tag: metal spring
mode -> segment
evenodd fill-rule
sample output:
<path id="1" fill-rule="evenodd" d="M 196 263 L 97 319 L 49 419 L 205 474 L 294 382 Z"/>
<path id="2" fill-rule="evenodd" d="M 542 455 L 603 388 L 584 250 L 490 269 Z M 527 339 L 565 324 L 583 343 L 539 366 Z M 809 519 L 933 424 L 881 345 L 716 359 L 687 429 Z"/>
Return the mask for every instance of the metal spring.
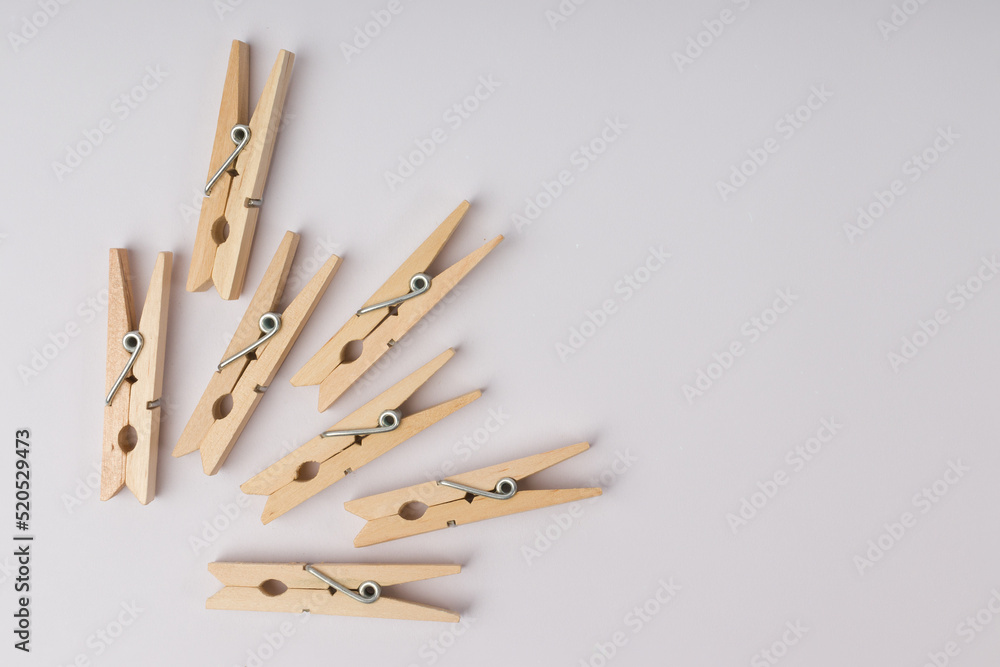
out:
<path id="1" fill-rule="evenodd" d="M 137 330 L 126 333 L 122 339 L 122 343 L 126 351 L 130 352 L 131 356 L 127 363 L 115 382 L 109 393 L 106 397 L 105 404 L 109 405 L 134 364 L 144 342 L 142 335 Z"/>
<path id="2" fill-rule="evenodd" d="M 253 351 L 263 344 L 277 333 L 281 326 L 281 315 L 274 312 L 266 312 L 259 320 L 259 328 L 264 335 L 256 341 L 231 357 L 225 360 L 218 365 L 217 370 L 220 371 L 225 367 Z"/>
<path id="3" fill-rule="evenodd" d="M 393 431 L 401 424 L 402 416 L 401 412 L 397 410 L 385 410 L 379 417 L 378 422 L 379 426 L 365 429 L 330 430 L 322 432 L 320 437 L 355 436 L 362 436 Z"/>
<path id="4" fill-rule="evenodd" d="M 517 483 L 513 478 L 505 477 L 498 481 L 493 491 L 483 490 L 447 480 L 441 480 L 437 482 L 439 485 L 457 489 L 475 495 L 497 500 L 504 500 L 509 499 L 515 495 L 517 491 Z"/>
<path id="5" fill-rule="evenodd" d="M 379 309 L 393 306 L 420 295 L 426 292 L 431 286 L 432 279 L 427 273 L 417 273 L 409 280 L 410 292 L 401 296 L 382 302 L 365 307 L 357 311 L 357 315 L 361 315 Z"/>
<path id="6" fill-rule="evenodd" d="M 251 136 L 251 132 L 249 126 L 242 124 L 236 124 L 231 131 L 231 139 L 236 144 L 236 148 L 222 165 L 210 179 L 204 190 L 205 196 L 209 196 L 214 185 L 248 143 Z"/>
<path id="7" fill-rule="evenodd" d="M 313 567 L 312 565 L 306 564 L 305 570 L 318 578 L 325 583 L 331 588 L 344 594 L 359 602 L 366 604 L 372 604 L 380 598 L 382 591 L 381 585 L 376 582 L 371 580 L 367 580 L 361 583 L 356 592 L 331 578 Z"/>

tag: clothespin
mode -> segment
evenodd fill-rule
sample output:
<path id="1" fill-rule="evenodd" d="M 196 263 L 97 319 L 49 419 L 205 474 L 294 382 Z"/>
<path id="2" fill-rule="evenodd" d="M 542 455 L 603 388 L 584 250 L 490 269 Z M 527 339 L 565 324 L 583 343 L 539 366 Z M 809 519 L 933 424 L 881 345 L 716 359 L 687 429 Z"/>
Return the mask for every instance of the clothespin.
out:
<path id="1" fill-rule="evenodd" d="M 477 390 L 417 413 L 404 415 L 397 409 L 455 354 L 449 349 L 356 411 L 246 482 L 241 487 L 244 493 L 269 496 L 262 515 L 262 522 L 266 524 L 438 421 L 480 397 L 481 391 Z"/>
<path id="2" fill-rule="evenodd" d="M 344 508 L 368 521 L 353 542 L 357 548 L 454 526 L 598 496 L 602 493 L 601 488 L 581 488 L 550 490 L 522 490 L 517 487 L 520 480 L 587 450 L 590 444 L 585 442 L 458 475 L 446 480 L 431 481 L 394 491 L 346 502 Z"/>
<path id="3" fill-rule="evenodd" d="M 441 608 L 387 597 L 382 593 L 385 587 L 460 573 L 461 565 L 433 564 L 332 564 L 213 562 L 208 565 L 209 572 L 226 586 L 206 600 L 206 609 L 299 613 L 306 612 L 329 615 L 429 621 L 456 622 L 460 620 L 459 614 Z"/>
<path id="4" fill-rule="evenodd" d="M 124 486 L 128 487 L 142 504 L 148 504 L 155 494 L 161 395 L 172 261 L 172 252 L 158 253 L 138 326 L 136 320 L 127 249 L 110 249 L 108 323 L 105 408 L 102 453 L 101 500 L 109 500 Z"/>
<path id="5" fill-rule="evenodd" d="M 281 49 L 253 114 L 249 118 L 249 45 L 234 39 L 231 50 L 209 170 L 187 282 L 187 291 L 206 291 L 213 283 L 224 300 L 238 299 L 242 290 L 257 219 L 291 74 L 295 54 Z"/>
<path id="6" fill-rule="evenodd" d="M 173 451 L 173 456 L 178 457 L 200 449 L 204 472 L 212 476 L 219 470 L 312 313 L 331 281 L 342 260 L 334 254 L 327 260 L 282 313 L 276 312 L 300 237 L 293 232 L 286 232 L 223 357 Z M 232 407 L 227 411 L 227 401 L 231 397 Z"/>
<path id="7" fill-rule="evenodd" d="M 501 234 L 433 278 L 425 272 L 448 240 L 467 211 L 470 203 L 463 201 L 342 328 L 290 380 L 294 386 L 320 385 L 319 410 L 324 411 L 339 397 L 393 345 L 398 341 L 504 238 Z M 353 360 L 347 358 L 348 344 L 360 340 L 363 346 L 359 357 Z"/>

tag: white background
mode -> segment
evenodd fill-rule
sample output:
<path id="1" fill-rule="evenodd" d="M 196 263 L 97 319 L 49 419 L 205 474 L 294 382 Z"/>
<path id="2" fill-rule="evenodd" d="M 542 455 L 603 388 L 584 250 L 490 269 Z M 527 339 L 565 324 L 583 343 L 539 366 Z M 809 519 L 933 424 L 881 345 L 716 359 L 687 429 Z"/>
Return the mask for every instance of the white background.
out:
<path id="1" fill-rule="evenodd" d="M 3 664 L 200 665 L 504 665 L 764 665 L 766 649 L 784 665 L 923 665 L 954 641 L 950 665 L 993 665 L 1000 648 L 1000 620 L 983 611 L 981 633 L 965 625 L 998 591 L 996 333 L 1000 283 L 976 281 L 979 268 L 1000 249 L 996 219 L 998 6 L 988 1 L 914 2 L 894 15 L 893 2 L 588 2 L 552 27 L 557 2 L 410 2 L 350 60 L 342 50 L 386 3 L 72 2 L 44 21 L 39 2 L 5 3 L 5 41 L 0 51 L 3 213 L 0 274 L 4 285 L 3 453 L 0 478 L 11 528 L 14 429 L 31 428 L 33 476 L 32 655 L 22 655 L 4 629 Z M 183 291 L 230 45 L 235 37 L 251 44 L 251 107 L 281 47 L 297 53 L 294 70 L 242 300 Z M 100 308 L 109 247 L 128 247 L 138 295 L 144 295 L 156 251 L 174 251 L 158 495 L 144 508 L 126 490 L 105 504 L 95 498 L 102 424 L 106 313 Z M 221 472 L 205 478 L 196 455 L 176 460 L 169 455 L 285 229 L 303 234 L 290 291 L 335 247 L 344 264 Z M 462 283 L 461 292 L 370 382 L 318 415 L 315 388 L 292 388 L 288 379 L 463 198 L 473 207 L 442 255 L 442 268 L 499 232 L 509 238 Z M 464 471 L 583 440 L 593 449 L 537 477 L 534 487 L 589 486 L 603 472 L 605 495 L 560 529 L 554 508 L 356 550 L 351 539 L 364 522 L 342 510 L 343 501 L 423 481 L 448 460 Z M 220 587 L 205 567 L 212 560 L 460 563 L 462 574 L 402 587 L 397 596 L 461 611 L 465 626 L 204 610 L 204 600 Z M 266 527 L 258 522 L 263 497 L 238 504 L 239 484 L 451 345 L 459 353 L 413 400 L 419 409 L 482 386 L 484 397 Z M 384 176 L 437 127 L 448 137 L 405 182 L 391 189 Z M 518 230 L 513 219 L 565 168 L 574 181 L 531 224 Z M 572 158 L 611 119 L 628 126 L 584 172 Z M 492 77 L 501 85 L 456 129 L 443 116 L 475 91 L 479 77 Z M 823 418 L 844 425 L 801 470 L 785 456 L 816 434 Z M 717 186 L 771 138 L 778 149 L 725 199 Z M 844 230 L 898 178 L 904 192 L 859 236 Z M 115 128 L 67 174 L 55 167 L 106 117 Z M 765 317 L 778 289 L 797 300 L 754 341 L 752 317 Z M 492 409 L 510 416 L 476 452 L 455 448 L 487 423 Z M 13 576 L 11 557 L 1 558 L 3 629 L 13 624 Z M 932 502 L 913 499 L 941 478 L 951 463 L 969 469 Z M 640 624 L 633 613 L 671 580 L 680 590 Z M 658 272 L 640 271 L 652 245 L 672 255 Z M 609 298 L 616 310 L 598 330 L 583 323 Z M 167 73 L 155 89 L 133 93 L 149 67 Z M 744 348 L 728 369 L 711 365 L 735 340 Z M 574 328 L 592 334 L 578 351 L 560 356 Z M 716 376 L 702 396 L 684 395 L 701 371 Z M 914 181 L 911 159 L 926 150 L 936 161 Z M 628 274 L 648 281 L 628 299 L 617 284 Z M 732 517 L 751 499 L 763 506 L 734 530 Z M 800 109 L 815 86 L 833 95 L 816 109 Z M 947 318 L 932 337 L 917 334 L 940 308 Z M 123 604 L 142 608 L 122 633 L 116 625 Z M 868 567 L 859 562 L 880 538 L 888 553 Z M 907 511 L 915 518 L 899 537 L 882 534 Z M 797 111 L 808 119 L 789 135 L 781 118 Z M 934 138 L 949 130 L 958 137 L 935 155 Z M 922 346 L 902 365 L 903 337 Z M 144 98 L 122 118 L 122 94 Z M 787 483 L 754 497 L 776 474 Z M 971 300 L 953 291 L 970 280 Z"/>

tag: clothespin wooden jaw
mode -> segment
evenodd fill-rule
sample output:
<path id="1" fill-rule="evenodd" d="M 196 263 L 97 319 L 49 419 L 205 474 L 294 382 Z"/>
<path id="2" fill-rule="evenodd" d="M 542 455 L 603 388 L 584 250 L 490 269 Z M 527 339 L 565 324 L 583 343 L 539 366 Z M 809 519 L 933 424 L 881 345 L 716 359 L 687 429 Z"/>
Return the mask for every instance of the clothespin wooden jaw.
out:
<path id="1" fill-rule="evenodd" d="M 442 481 L 431 481 L 394 491 L 346 502 L 344 508 L 368 521 L 353 542 L 357 548 L 454 526 L 584 499 L 601 495 L 601 488 L 582 488 L 547 490 L 521 490 L 516 482 L 587 450 L 590 444 L 585 442 L 454 476 Z"/>
<path id="2" fill-rule="evenodd" d="M 244 494 L 268 495 L 261 521 L 266 524 L 435 423 L 480 397 L 481 391 L 474 391 L 415 414 L 405 415 L 398 412 L 400 405 L 425 383 L 455 354 L 449 349 L 353 413 L 241 485 Z"/>
<path id="3" fill-rule="evenodd" d="M 162 252 L 158 254 L 138 326 L 136 320 L 127 249 L 110 249 L 106 386 L 102 454 L 101 500 L 109 500 L 124 486 L 128 487 L 142 504 L 148 504 L 155 496 L 158 439 L 170 282 L 172 270 L 172 252 Z"/>
<path id="4" fill-rule="evenodd" d="M 469 203 L 465 200 L 448 217 L 359 310 L 291 379 L 294 386 L 320 385 L 319 410 L 324 411 L 338 398 L 393 345 L 397 342 L 494 248 L 504 239 L 499 235 L 433 278 L 425 272 L 447 242 L 469 208 Z M 362 341 L 362 351 L 358 359 L 347 359 L 348 345 L 355 341 Z"/>
<path id="5" fill-rule="evenodd" d="M 175 458 L 200 449 L 204 473 L 212 475 L 217 472 L 228 456 L 255 409 L 330 283 L 340 264 L 340 258 L 334 254 L 327 260 L 282 313 L 276 313 L 299 241 L 299 234 L 286 232 L 219 365 L 173 451 Z M 223 406 L 231 396 L 232 408 L 227 412 Z"/>
<path id="6" fill-rule="evenodd" d="M 382 589 L 398 584 L 457 574 L 461 571 L 461 565 L 431 564 L 338 564 L 214 562 L 208 565 L 209 570 L 225 587 L 210 597 L 206 604 L 206 609 L 302 613 L 409 620 L 456 622 L 461 619 L 457 613 L 432 606 L 395 599 L 385 595 Z"/>
<path id="7" fill-rule="evenodd" d="M 253 115 L 248 122 L 249 72 L 249 46 L 234 39 L 231 51 L 211 158 L 205 199 L 203 200 L 187 283 L 187 291 L 204 291 L 214 284 L 222 298 L 229 300 L 240 298 L 254 233 L 292 70 L 295 55 L 285 50 L 280 51 Z"/>

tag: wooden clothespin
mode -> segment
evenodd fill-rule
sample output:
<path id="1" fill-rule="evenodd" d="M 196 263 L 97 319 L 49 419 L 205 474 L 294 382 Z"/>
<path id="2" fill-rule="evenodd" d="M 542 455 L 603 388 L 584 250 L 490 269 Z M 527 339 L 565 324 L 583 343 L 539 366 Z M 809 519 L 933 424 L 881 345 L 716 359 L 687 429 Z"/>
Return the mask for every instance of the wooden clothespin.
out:
<path id="1" fill-rule="evenodd" d="M 219 470 L 255 409 L 330 283 L 341 261 L 335 254 L 327 260 L 282 313 L 276 312 L 300 237 L 293 232 L 286 232 L 219 365 L 173 451 L 173 456 L 178 457 L 200 449 L 204 472 L 212 476 Z M 225 402 L 231 397 L 232 408 L 227 413 Z"/>
<path id="2" fill-rule="evenodd" d="M 480 397 L 481 391 L 477 390 L 412 415 L 404 415 L 397 409 L 455 354 L 449 349 L 356 411 L 246 482 L 241 487 L 244 493 L 269 496 L 262 515 L 262 522 L 266 524 L 281 515 L 450 414 Z"/>
<path id="3" fill-rule="evenodd" d="M 172 260 L 172 252 L 162 252 L 158 254 L 139 323 L 137 328 L 127 249 L 110 249 L 106 392 L 102 453 L 101 500 L 109 500 L 124 486 L 128 487 L 142 504 L 148 504 L 155 494 L 160 409 Z"/>
<path id="4" fill-rule="evenodd" d="M 294 386 L 320 385 L 319 410 L 324 411 L 339 397 L 393 345 L 397 342 L 504 238 L 501 234 L 433 278 L 425 272 L 446 243 L 469 208 L 469 202 L 463 201 L 342 328 L 290 380 Z M 361 340 L 363 347 L 359 357 L 351 361 L 346 355 L 348 343 Z"/>
<path id="5" fill-rule="evenodd" d="M 601 488 L 581 488 L 550 490 L 520 490 L 517 485 L 520 480 L 587 450 L 590 444 L 585 442 L 458 475 L 447 480 L 431 481 L 398 490 L 346 502 L 344 508 L 368 521 L 353 541 L 357 548 L 454 526 L 598 496 L 602 493 Z"/>
<path id="6" fill-rule="evenodd" d="M 187 283 L 187 291 L 206 291 L 213 283 L 224 300 L 238 299 L 242 290 L 257 219 L 292 70 L 294 54 L 284 50 L 280 51 L 252 117 L 249 117 L 249 45 L 234 39 L 232 45 L 208 176 Z"/>
<path id="7" fill-rule="evenodd" d="M 461 571 L 461 565 L 433 564 L 329 564 L 214 562 L 208 565 L 209 572 L 226 586 L 207 600 L 206 609 L 299 613 L 306 612 L 330 615 L 449 622 L 457 622 L 461 617 L 456 613 L 432 606 L 390 598 L 383 595 L 383 587 L 455 574 Z"/>

